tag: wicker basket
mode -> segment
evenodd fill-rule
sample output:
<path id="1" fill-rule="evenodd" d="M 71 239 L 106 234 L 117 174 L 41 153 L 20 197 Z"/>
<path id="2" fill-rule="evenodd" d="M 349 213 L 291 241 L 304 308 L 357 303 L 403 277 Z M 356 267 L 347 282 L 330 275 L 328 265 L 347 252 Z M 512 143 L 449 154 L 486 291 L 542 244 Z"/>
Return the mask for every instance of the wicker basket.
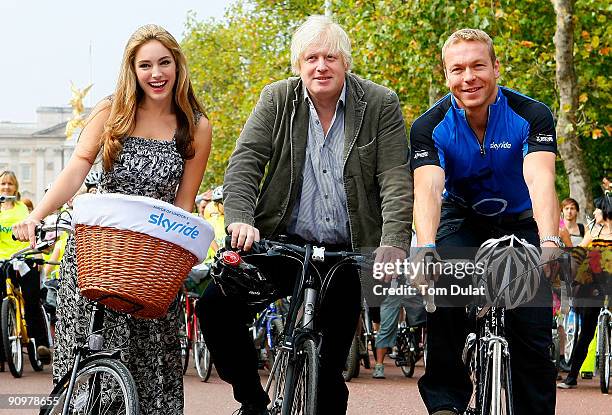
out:
<path id="1" fill-rule="evenodd" d="M 143 318 L 158 318 L 164 316 L 190 270 L 197 262 L 196 256 L 178 245 L 138 232 L 107 227 L 83 225 L 75 226 L 78 278 L 78 285 L 83 296 L 101 303 L 111 309 Z"/>

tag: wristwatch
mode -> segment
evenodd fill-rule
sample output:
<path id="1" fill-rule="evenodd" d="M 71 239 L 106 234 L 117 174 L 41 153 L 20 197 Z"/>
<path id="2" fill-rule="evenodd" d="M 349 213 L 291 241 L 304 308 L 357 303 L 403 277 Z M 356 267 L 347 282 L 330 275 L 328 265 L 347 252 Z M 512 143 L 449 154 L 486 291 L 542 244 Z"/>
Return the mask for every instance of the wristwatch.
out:
<path id="1" fill-rule="evenodd" d="M 549 236 L 546 236 L 540 239 L 540 245 L 544 243 L 545 242 L 552 242 L 556 244 L 559 248 L 561 248 L 565 247 L 565 245 L 559 236 L 553 235 Z"/>

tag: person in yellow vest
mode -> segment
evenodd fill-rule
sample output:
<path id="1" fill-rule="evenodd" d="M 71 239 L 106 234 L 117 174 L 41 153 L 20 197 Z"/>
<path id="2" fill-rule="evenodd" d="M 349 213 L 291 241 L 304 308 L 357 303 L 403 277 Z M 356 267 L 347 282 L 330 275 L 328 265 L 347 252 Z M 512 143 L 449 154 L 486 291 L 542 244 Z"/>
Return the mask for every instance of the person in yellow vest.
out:
<path id="1" fill-rule="evenodd" d="M 8 259 L 17 251 L 28 247 L 28 243 L 12 240 L 12 226 L 24 220 L 29 214 L 28 208 L 21 200 L 18 181 L 14 171 L 2 171 L 0 175 L 0 195 L 4 200 L 0 205 L 0 260 Z M 41 312 L 40 303 L 40 273 L 37 266 L 29 263 L 30 271 L 20 276 L 18 281 L 25 301 L 25 318 L 29 337 L 34 338 L 39 358 L 43 363 L 49 363 L 51 356 L 44 323 L 44 317 Z M 5 264 L 1 274 L 3 279 L 9 272 L 12 278 L 16 278 L 15 272 L 10 264 Z M 0 284 L 0 294 L 4 299 L 6 286 L 4 280 Z M 0 352 L 0 361 L 4 361 L 3 352 Z"/>

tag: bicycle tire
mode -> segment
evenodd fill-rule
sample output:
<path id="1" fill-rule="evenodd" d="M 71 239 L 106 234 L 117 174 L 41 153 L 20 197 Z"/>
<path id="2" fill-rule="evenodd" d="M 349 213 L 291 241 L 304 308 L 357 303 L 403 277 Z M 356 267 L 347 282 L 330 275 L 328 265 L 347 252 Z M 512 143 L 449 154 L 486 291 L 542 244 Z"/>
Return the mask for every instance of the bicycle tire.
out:
<path id="1" fill-rule="evenodd" d="M 212 370 L 212 359 L 210 353 L 210 351 L 206 345 L 203 334 L 199 329 L 195 329 L 196 336 L 196 340 L 193 347 L 193 352 L 196 370 L 202 382 L 207 382 L 210 377 Z"/>
<path id="2" fill-rule="evenodd" d="M 598 333 L 599 339 L 597 348 L 599 357 L 599 363 L 598 367 L 600 379 L 600 389 L 603 394 L 608 394 L 610 386 L 612 350 L 610 335 L 610 324 L 611 324 L 609 315 L 604 315 L 599 322 Z"/>
<path id="3" fill-rule="evenodd" d="M 3 299 L 0 313 L 2 341 L 7 364 L 12 375 L 16 378 L 20 378 L 23 373 L 23 351 L 20 337 L 16 335 L 17 329 L 17 324 L 16 305 L 13 299 L 8 297 Z"/>
<path id="4" fill-rule="evenodd" d="M 34 343 L 30 339 L 30 341 L 27 345 L 27 351 L 29 360 L 32 367 L 34 371 L 38 372 L 43 370 L 44 366 L 42 362 L 38 359 L 37 358 L 37 354 Z"/>
<path id="5" fill-rule="evenodd" d="M 360 361 L 359 352 L 359 341 L 358 336 L 356 333 L 352 341 L 346 361 L 345 365 L 345 369 L 342 373 L 343 378 L 345 382 L 349 382 L 355 375 L 356 370 L 358 376 L 359 359 Z"/>
<path id="6" fill-rule="evenodd" d="M 315 415 L 317 412 L 317 396 L 318 370 L 319 360 L 315 343 L 312 339 L 306 339 L 298 346 L 294 360 L 288 363 L 286 376 L 287 380 L 283 398 L 282 415 Z"/>
<path id="7" fill-rule="evenodd" d="M 407 350 L 405 351 L 407 366 L 400 366 L 401 370 L 405 377 L 412 378 L 414 374 L 416 364 L 417 356 L 418 345 L 416 344 L 416 340 L 412 332 L 408 332 L 408 335 L 405 341 L 406 341 Z"/>
<path id="8" fill-rule="evenodd" d="M 136 385 L 132 376 L 126 366 L 117 360 L 101 357 L 89 361 L 78 369 L 72 396 L 70 400 L 69 414 L 74 415 L 92 415 L 102 413 L 111 413 L 115 415 L 140 415 L 140 410 Z M 39 415 L 61 415 L 70 380 L 69 376 L 64 383 L 56 385 L 49 398 L 54 404 L 49 407 L 42 407 Z M 91 386 L 90 379 L 96 376 L 104 376 L 103 382 L 115 381 L 117 388 L 106 388 L 107 395 L 100 400 L 96 398 L 94 402 L 98 402 L 105 407 L 91 408 L 90 397 L 88 393 Z"/>

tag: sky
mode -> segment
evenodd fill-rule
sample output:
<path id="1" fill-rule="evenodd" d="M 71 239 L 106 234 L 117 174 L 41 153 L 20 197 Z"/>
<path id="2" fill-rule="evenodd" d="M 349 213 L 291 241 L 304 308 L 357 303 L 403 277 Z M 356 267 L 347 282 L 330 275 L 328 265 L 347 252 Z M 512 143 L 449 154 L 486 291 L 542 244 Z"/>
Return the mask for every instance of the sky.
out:
<path id="1" fill-rule="evenodd" d="M 225 10 L 234 0 L 80 0 L 0 0 L 0 38 L 3 42 L 0 48 L 3 56 L 0 66 L 0 78 L 3 84 L 0 94 L 0 121 L 23 122 L 36 122 L 36 108 L 40 106 L 68 106 L 72 95 L 70 87 L 71 80 L 80 90 L 90 84 L 94 84 L 84 101 L 86 106 L 92 106 L 99 100 L 113 92 L 124 48 L 130 35 L 139 27 L 148 23 L 160 24 L 181 41 L 188 11 L 193 9 L 199 21 L 211 17 L 222 19 Z"/>

